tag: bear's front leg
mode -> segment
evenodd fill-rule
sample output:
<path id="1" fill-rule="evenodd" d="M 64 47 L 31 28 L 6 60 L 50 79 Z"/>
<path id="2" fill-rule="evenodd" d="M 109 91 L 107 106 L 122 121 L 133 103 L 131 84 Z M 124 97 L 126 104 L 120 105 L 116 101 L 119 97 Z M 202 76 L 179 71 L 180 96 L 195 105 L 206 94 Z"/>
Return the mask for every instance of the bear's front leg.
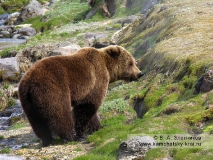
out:
<path id="1" fill-rule="evenodd" d="M 77 138 L 81 138 L 83 136 L 83 132 L 84 132 L 89 122 L 95 114 L 96 114 L 97 110 L 94 104 L 90 103 L 84 103 L 86 104 L 82 104 L 74 106 L 73 113 L 73 114 L 75 121 L 75 129 Z"/>
<path id="2" fill-rule="evenodd" d="M 100 123 L 100 118 L 98 114 L 99 113 L 96 113 L 89 122 L 88 126 L 87 127 L 88 130 L 90 134 L 94 132 L 99 130 L 101 128 Z"/>

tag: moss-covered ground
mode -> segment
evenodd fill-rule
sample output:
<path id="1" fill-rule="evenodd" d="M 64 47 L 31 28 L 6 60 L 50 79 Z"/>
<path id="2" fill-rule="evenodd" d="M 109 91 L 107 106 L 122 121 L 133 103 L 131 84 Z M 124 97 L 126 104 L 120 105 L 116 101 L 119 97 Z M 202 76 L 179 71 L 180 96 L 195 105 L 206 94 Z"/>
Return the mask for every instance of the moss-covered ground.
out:
<path id="1" fill-rule="evenodd" d="M 93 149 L 85 155 L 74 158 L 77 160 L 112 160 L 117 158 L 119 145 L 123 141 L 127 139 L 129 135 L 134 134 L 138 135 L 143 134 L 147 135 L 158 134 L 209 134 L 213 132 L 213 112 L 212 107 L 206 108 L 213 105 L 213 91 L 200 94 L 195 94 L 194 86 L 198 78 L 208 69 L 212 67 L 213 18 L 213 4 L 211 0 L 167 0 L 155 6 L 148 14 L 146 18 L 129 33 L 124 35 L 118 44 L 123 46 L 129 50 L 138 60 L 140 69 L 144 71 L 145 75 L 137 82 L 117 82 L 110 85 L 105 101 L 99 110 L 101 121 L 102 129 L 88 136 L 86 141 L 89 143 L 94 143 Z M 35 28 L 39 31 L 43 28 L 45 29 L 27 42 L 27 43 L 17 49 L 40 43 L 58 41 L 78 41 L 81 45 L 82 33 L 99 31 L 104 33 L 106 27 L 119 27 L 119 23 L 107 23 L 109 19 L 102 17 L 100 13 L 88 21 L 82 20 L 86 13 L 89 9 L 87 3 L 80 3 L 76 0 L 71 2 L 67 0 L 55 5 L 53 10 L 45 15 L 47 22 L 42 22 L 38 20 L 42 17 L 30 20 L 25 23 L 32 23 Z M 158 148 L 150 150 L 146 155 L 145 159 L 150 160 L 160 160 L 167 157 L 171 157 L 175 160 L 198 160 L 202 159 L 209 160 L 213 159 L 213 148 L 207 148 L 203 147 L 177 148 Z M 143 100 L 146 107 L 147 111 L 142 118 L 137 118 L 137 115 L 133 108 L 137 99 Z M 119 18 L 125 11 L 125 6 L 121 1 L 120 7 L 113 18 Z M 74 10 L 73 14 L 67 14 Z M 71 8 L 68 4 L 72 4 Z M 59 20 L 63 19 L 63 23 Z M 76 149 L 77 152 L 81 150 Z M 78 27 L 78 29 L 72 28 Z"/>

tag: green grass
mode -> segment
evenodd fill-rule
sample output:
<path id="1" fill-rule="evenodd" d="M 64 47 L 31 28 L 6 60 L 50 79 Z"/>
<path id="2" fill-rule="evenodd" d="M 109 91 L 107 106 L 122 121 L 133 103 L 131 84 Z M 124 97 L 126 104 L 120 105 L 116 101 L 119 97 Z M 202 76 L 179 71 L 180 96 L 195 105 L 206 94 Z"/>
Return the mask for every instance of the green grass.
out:
<path id="1" fill-rule="evenodd" d="M 9 97 L 8 102 L 8 103 L 9 108 L 11 106 L 15 106 L 16 105 L 16 101 L 13 97 Z"/>
<path id="2" fill-rule="evenodd" d="M 29 2 L 29 0 L 15 0 L 17 1 L 12 0 L 9 0 L 1 2 L 1 6 L 4 10 L 4 12 L 8 13 L 12 13 L 18 11 L 20 11 L 22 7 L 26 6 Z"/>
<path id="3" fill-rule="evenodd" d="M 153 11 L 147 16 L 145 21 L 139 25 L 135 26 L 129 35 L 125 35 L 123 40 L 119 43 L 141 59 L 140 68 L 148 72 L 143 78 L 136 82 L 127 83 L 119 82 L 111 84 L 108 91 L 107 96 L 99 111 L 100 113 L 102 129 L 88 136 L 87 141 L 94 143 L 95 147 L 86 155 L 74 158 L 78 160 L 92 160 L 97 159 L 110 160 L 117 159 L 119 144 L 128 138 L 128 135 L 133 134 L 139 135 L 144 134 L 148 135 L 153 134 L 173 134 L 192 133 L 191 130 L 200 130 L 201 132 L 210 133 L 213 129 L 212 123 L 213 119 L 212 113 L 212 109 L 205 110 L 206 106 L 213 104 L 213 96 L 212 92 L 194 95 L 194 85 L 196 81 L 212 64 L 212 60 L 208 53 L 211 53 L 212 48 L 205 40 L 211 42 L 211 36 L 204 33 L 211 33 L 211 30 L 205 31 L 205 29 L 211 29 L 210 19 L 205 21 L 208 25 L 204 28 L 197 30 L 196 25 L 191 26 L 192 23 L 184 16 L 189 15 L 181 13 L 179 6 L 185 7 L 192 4 L 180 1 L 174 4 L 174 6 L 159 13 L 161 5 L 156 5 Z M 43 31 L 28 40 L 28 44 L 18 47 L 23 48 L 30 45 L 32 46 L 39 43 L 68 41 L 74 38 L 83 44 L 81 32 L 95 32 L 99 31 L 104 32 L 104 27 L 98 28 L 79 29 L 72 32 L 63 28 L 72 28 L 73 25 L 80 24 L 84 25 L 96 21 L 109 20 L 103 17 L 100 11 L 89 20 L 83 20 L 86 14 L 90 9 L 86 3 L 80 3 L 76 0 L 72 1 L 65 0 L 58 4 L 55 4 L 54 8 L 43 17 L 41 22 L 41 17 L 32 18 L 24 23 L 32 23 L 38 32 Z M 212 149 L 198 149 L 194 148 L 190 149 L 181 149 L 177 148 L 171 149 L 161 149 L 157 148 L 149 151 L 146 155 L 145 159 L 149 160 L 160 159 L 170 156 L 177 160 L 212 159 Z M 142 119 L 138 119 L 133 108 L 134 103 L 137 98 L 144 98 L 145 106 L 149 109 Z M 127 9 L 123 7 L 122 1 L 118 1 L 120 7 L 117 11 L 114 17 L 122 17 L 131 14 L 138 13 L 139 9 Z M 196 11 L 196 6 L 192 7 L 188 6 L 193 10 L 190 14 L 196 13 L 194 19 L 202 22 L 206 19 Z M 134 49 L 148 41 L 150 48 L 146 51 L 139 48 L 136 52 Z M 25 122 L 19 124 L 15 124 L 9 129 L 16 129 L 26 126 Z M 171 114 L 165 114 L 167 110 L 174 108 L 181 109 Z M 54 140 L 54 145 L 62 145 L 61 139 Z M 196 43 L 198 33 L 203 33 L 205 38 L 200 37 L 198 42 Z M 204 7 L 205 16 L 212 11 L 208 8 Z M 118 23 L 109 25 L 109 27 L 120 28 Z M 75 145 L 79 142 L 71 142 L 64 145 Z M 199 127 L 200 122 L 205 122 L 205 127 Z M 3 51 L 2 56 L 7 55 L 9 51 Z M 137 0 L 135 4 L 145 2 Z M 78 147 L 75 151 L 81 151 Z"/>
<path id="4" fill-rule="evenodd" d="M 192 85 L 194 81 L 186 77 L 179 82 L 173 82 L 172 84 L 170 79 L 165 79 L 160 75 L 155 75 L 157 76 L 150 81 L 146 81 L 150 78 L 146 76 L 144 79 L 137 82 L 120 85 L 116 86 L 108 92 L 106 100 L 102 106 L 102 107 L 106 106 L 104 111 L 101 107 L 100 112 L 102 119 L 101 124 L 103 128 L 93 134 L 88 136 L 87 141 L 95 143 L 95 147 L 86 155 L 76 158 L 76 160 L 87 159 L 117 159 L 119 144 L 128 138 L 128 135 L 134 134 L 139 135 L 143 134 L 147 135 L 156 134 L 185 134 L 194 128 L 195 121 L 197 122 L 204 119 L 207 120 L 207 125 L 204 130 L 208 133 L 212 130 L 211 120 L 212 116 L 211 110 L 204 110 L 206 102 L 212 102 L 212 94 L 207 94 L 205 99 L 201 94 L 197 95 L 193 94 L 193 89 Z M 203 154 L 203 149 L 189 148 L 191 149 L 176 149 L 178 148 L 170 149 L 164 149 L 154 149 L 149 151 L 146 156 L 145 159 L 149 160 L 163 158 L 169 155 L 181 160 L 182 159 L 189 155 L 189 159 L 199 159 L 197 157 L 201 158 Z M 144 97 L 145 103 L 149 108 L 149 110 L 145 115 L 143 119 L 137 119 L 136 114 L 129 102 L 133 100 L 137 97 Z M 170 115 L 161 114 L 168 106 L 178 106 L 181 110 Z M 208 149 L 203 158 L 208 160 L 210 157 L 211 149 Z M 130 92 L 143 82 L 147 84 L 142 85 L 145 87 L 138 88 L 134 94 Z M 124 112 L 116 112 L 120 105 L 123 106 L 127 105 Z M 129 93 L 131 93 L 130 99 L 124 101 L 123 96 Z M 131 123 L 129 123 L 130 113 L 133 114 Z M 159 83 L 159 79 L 161 79 L 161 83 Z M 188 122 L 190 118 L 191 122 Z M 121 93 L 119 97 L 119 92 Z M 121 103 L 125 102 L 125 104 Z"/>
<path id="5" fill-rule="evenodd" d="M 27 121 L 23 121 L 25 122 L 21 122 L 12 124 L 13 125 L 9 127 L 9 130 L 15 130 L 25 127 L 29 125 Z"/>
<path id="6" fill-rule="evenodd" d="M 58 3 L 57 2 L 49 12 L 48 12 L 43 16 L 32 18 L 29 19 L 24 22 L 26 24 L 32 24 L 32 28 L 33 26 L 35 28 L 37 32 L 44 32 L 49 30 L 53 30 L 54 28 L 59 27 L 72 22 L 76 22 L 84 19 L 89 10 L 88 5 L 87 3 L 79 3 L 79 1 L 77 0 L 69 1 L 71 0 L 65 0 Z"/>
<path id="7" fill-rule="evenodd" d="M 117 99 L 116 99 L 112 101 L 105 101 L 101 107 L 100 108 L 100 112 L 106 112 L 111 110 L 115 110 L 119 112 L 121 112 L 125 111 L 128 106 L 128 105 L 127 101 L 125 101 L 121 98 Z"/>
<path id="8" fill-rule="evenodd" d="M 0 135 L 0 140 L 4 139 L 4 136 L 2 135 Z"/>
<path id="9" fill-rule="evenodd" d="M 1 155 L 2 154 L 6 154 L 10 153 L 11 149 L 10 151 L 10 148 L 4 148 L 0 150 Z"/>

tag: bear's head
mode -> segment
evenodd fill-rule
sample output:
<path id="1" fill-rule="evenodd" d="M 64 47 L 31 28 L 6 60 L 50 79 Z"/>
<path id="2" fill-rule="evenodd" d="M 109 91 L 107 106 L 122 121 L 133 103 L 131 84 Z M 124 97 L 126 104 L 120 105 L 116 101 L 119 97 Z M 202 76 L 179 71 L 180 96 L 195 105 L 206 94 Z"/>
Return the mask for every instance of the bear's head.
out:
<path id="1" fill-rule="evenodd" d="M 109 60 L 108 61 L 108 69 L 109 67 L 111 71 L 110 75 L 111 79 L 110 81 L 121 80 L 131 81 L 139 79 L 143 74 L 138 68 L 136 65 L 136 62 L 134 58 L 127 50 L 120 46 L 114 45 L 112 45 L 105 48 L 105 50 L 111 59 Z"/>

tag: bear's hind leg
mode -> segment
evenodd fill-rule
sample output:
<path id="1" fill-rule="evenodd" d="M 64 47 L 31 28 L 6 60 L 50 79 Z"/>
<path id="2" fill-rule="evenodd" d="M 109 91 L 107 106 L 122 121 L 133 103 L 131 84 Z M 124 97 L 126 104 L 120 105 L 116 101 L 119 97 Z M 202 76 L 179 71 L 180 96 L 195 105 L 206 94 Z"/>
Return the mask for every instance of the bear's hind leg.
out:
<path id="1" fill-rule="evenodd" d="M 33 129 L 33 130 L 37 137 L 41 139 L 42 141 L 43 147 L 45 147 L 49 146 L 52 142 L 53 140 L 51 131 L 48 126 L 43 123 L 45 122 L 41 122 L 43 121 L 38 117 L 36 119 L 32 117 L 34 116 L 29 116 L 29 118 L 28 119 Z"/>
<path id="2" fill-rule="evenodd" d="M 85 103 L 87 104 L 83 104 L 75 106 L 74 105 L 73 114 L 75 121 L 75 129 L 77 138 L 79 138 L 83 136 L 83 132 L 84 132 L 89 122 L 96 113 L 97 109 L 96 109 L 95 105 L 94 105 L 91 103 Z"/>
<path id="3" fill-rule="evenodd" d="M 51 112 L 51 117 L 49 122 L 50 124 L 51 130 L 63 140 L 63 142 L 69 142 L 73 140 L 74 140 L 74 124 L 73 119 L 71 113 L 71 109 L 69 104 L 68 102 L 63 105 L 63 107 L 60 103 L 58 106 L 55 106 L 53 107 L 58 109 L 57 112 Z"/>
<path id="4" fill-rule="evenodd" d="M 35 127 L 38 128 L 39 128 L 39 130 L 35 132 L 38 137 L 42 140 L 43 147 L 45 147 L 49 146 L 52 142 L 53 141 L 52 134 L 49 128 L 48 127 L 48 126 L 40 124 L 39 126 L 39 123 L 37 127 L 37 125 L 34 125 L 34 129 Z M 42 129 L 42 133 L 41 131 Z"/>

